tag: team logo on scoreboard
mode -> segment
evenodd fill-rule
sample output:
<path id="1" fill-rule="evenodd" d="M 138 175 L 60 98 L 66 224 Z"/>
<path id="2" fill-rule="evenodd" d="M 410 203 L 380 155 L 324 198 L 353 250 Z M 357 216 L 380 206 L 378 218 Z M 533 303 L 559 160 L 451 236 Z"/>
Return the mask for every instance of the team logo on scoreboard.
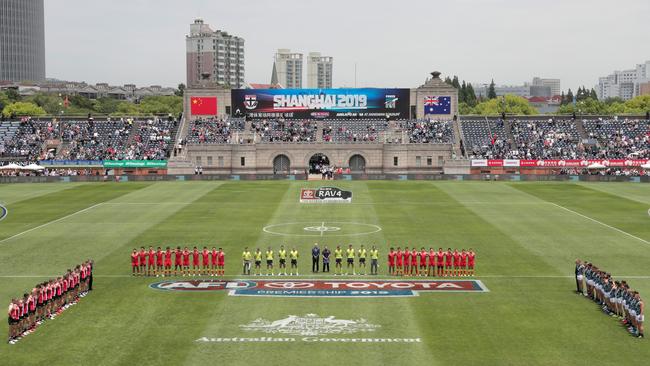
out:
<path id="1" fill-rule="evenodd" d="M 395 95 L 385 95 L 385 109 L 396 109 L 397 107 L 397 102 L 399 98 Z"/>
<path id="2" fill-rule="evenodd" d="M 354 320 L 338 319 L 334 316 L 320 317 L 316 314 L 307 314 L 303 316 L 290 315 L 283 319 L 272 321 L 260 318 L 255 320 L 249 324 L 240 326 L 241 329 L 247 331 L 256 331 L 271 334 L 284 334 L 302 336 L 315 336 L 329 334 L 349 334 L 363 332 L 372 332 L 381 326 L 373 324 L 362 318 Z"/>
<path id="3" fill-rule="evenodd" d="M 351 203 L 352 199 L 352 191 L 345 191 L 335 187 L 319 187 L 321 188 L 313 189 L 305 188 L 301 189 L 300 200 L 301 203 Z"/>
<path id="4" fill-rule="evenodd" d="M 257 96 L 255 95 L 245 95 L 244 100 L 244 105 L 246 109 L 251 110 L 256 109 L 258 105 Z"/>

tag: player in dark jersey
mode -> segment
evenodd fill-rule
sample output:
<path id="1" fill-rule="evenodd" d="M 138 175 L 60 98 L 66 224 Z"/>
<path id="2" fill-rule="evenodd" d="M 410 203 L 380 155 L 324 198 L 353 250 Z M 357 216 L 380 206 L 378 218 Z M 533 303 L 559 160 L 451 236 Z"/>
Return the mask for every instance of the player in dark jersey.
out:
<path id="1" fill-rule="evenodd" d="M 179 246 L 175 249 L 174 254 L 175 258 L 174 265 L 174 276 L 178 276 L 178 275 L 183 273 L 183 260 L 182 256 L 183 252 L 180 246 Z"/>

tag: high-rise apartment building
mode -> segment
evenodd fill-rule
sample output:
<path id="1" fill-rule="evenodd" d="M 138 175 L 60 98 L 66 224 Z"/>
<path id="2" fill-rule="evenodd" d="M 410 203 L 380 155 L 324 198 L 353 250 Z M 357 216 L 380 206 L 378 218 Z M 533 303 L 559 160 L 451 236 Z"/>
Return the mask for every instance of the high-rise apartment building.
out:
<path id="1" fill-rule="evenodd" d="M 285 88 L 303 88 L 303 53 L 293 53 L 288 49 L 278 49 L 274 58 L 274 67 L 278 83 Z"/>
<path id="2" fill-rule="evenodd" d="M 197 19 L 190 26 L 190 33 L 186 38 L 187 87 L 199 87 L 203 85 L 215 85 L 228 86 L 234 88 L 241 88 L 245 86 L 244 49 L 244 39 L 220 30 L 214 31 L 201 19 Z"/>
<path id="3" fill-rule="evenodd" d="M 318 52 L 309 52 L 307 59 L 307 88 L 317 88 L 319 89 L 332 88 L 333 57 L 327 56 L 323 56 Z"/>
<path id="4" fill-rule="evenodd" d="M 17 81 L 32 81 L 39 82 L 45 80 L 45 52 L 44 29 L 44 0 L 0 0 L 0 80 Z"/>

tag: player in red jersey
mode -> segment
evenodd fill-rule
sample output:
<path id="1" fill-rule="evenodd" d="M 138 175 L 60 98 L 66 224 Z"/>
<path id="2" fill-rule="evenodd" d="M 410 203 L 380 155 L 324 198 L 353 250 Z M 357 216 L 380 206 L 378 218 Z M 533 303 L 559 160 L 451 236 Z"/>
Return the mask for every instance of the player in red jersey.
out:
<path id="1" fill-rule="evenodd" d="M 211 257 L 211 269 L 210 274 L 211 276 L 215 276 L 217 274 L 218 252 L 215 247 L 213 247 L 210 253 Z"/>
<path id="2" fill-rule="evenodd" d="M 164 253 L 164 267 L 163 278 L 165 275 L 170 276 L 171 276 L 172 260 L 172 252 L 170 246 L 166 247 L 166 251 Z"/>
<path id="3" fill-rule="evenodd" d="M 401 276 L 403 275 L 403 253 L 400 247 L 398 247 L 396 253 L 395 252 L 396 266 L 396 275 Z"/>
<path id="4" fill-rule="evenodd" d="M 151 245 L 150 247 L 147 254 L 148 259 L 147 276 L 150 276 L 155 273 L 156 257 L 156 253 L 153 247 Z"/>
<path id="5" fill-rule="evenodd" d="M 422 247 L 419 254 L 419 275 L 424 277 L 427 273 L 427 262 L 428 252 L 424 249 L 426 248 Z"/>
<path id="6" fill-rule="evenodd" d="M 146 266 L 147 252 L 144 247 L 141 247 L 141 249 L 139 253 L 139 260 L 140 274 L 144 276 L 146 272 Z"/>
<path id="7" fill-rule="evenodd" d="M 405 247 L 404 252 L 403 250 L 402 255 L 404 270 L 404 275 L 407 276 L 409 275 L 410 263 L 410 256 L 411 254 L 408 248 L 409 247 Z"/>
<path id="8" fill-rule="evenodd" d="M 161 248 L 162 247 L 157 247 L 157 250 L 155 254 L 156 258 L 156 268 L 155 273 L 156 277 L 163 276 L 164 276 L 164 253 Z"/>
<path id="9" fill-rule="evenodd" d="M 452 273 L 452 252 L 451 248 L 448 248 L 447 252 L 445 254 L 445 276 L 450 276 Z"/>
<path id="10" fill-rule="evenodd" d="M 418 254 L 419 254 L 416 248 L 414 247 L 413 246 L 411 253 L 411 257 L 410 255 L 411 260 L 410 271 L 411 275 L 416 276 L 418 275 Z"/>
<path id="11" fill-rule="evenodd" d="M 202 266 L 201 275 L 209 276 L 210 274 L 210 252 L 206 246 L 205 245 L 201 253 L 202 259 Z"/>
<path id="12" fill-rule="evenodd" d="M 138 264 L 139 256 L 138 252 L 136 248 L 134 248 L 131 254 L 132 275 L 133 276 L 135 276 L 139 274 L 139 269 Z"/>
<path id="13" fill-rule="evenodd" d="M 434 249 L 430 247 L 428 254 L 428 265 L 427 276 L 435 276 L 436 254 L 435 250 Z"/>
<path id="14" fill-rule="evenodd" d="M 175 258 L 174 275 L 177 276 L 181 273 L 183 272 L 183 262 L 182 255 L 183 253 L 180 246 L 179 246 L 174 250 Z"/>
<path id="15" fill-rule="evenodd" d="M 218 251 L 217 258 L 217 275 L 225 276 L 225 253 L 221 247 L 220 247 Z"/>
<path id="16" fill-rule="evenodd" d="M 465 249 L 462 249 L 461 253 L 460 254 L 460 271 L 461 271 L 460 275 L 462 276 L 466 276 L 468 275 L 467 268 L 467 264 L 468 254 Z"/>
<path id="17" fill-rule="evenodd" d="M 193 247 L 192 256 L 192 276 L 195 276 L 199 274 L 200 268 L 200 253 L 197 247 Z"/>
<path id="18" fill-rule="evenodd" d="M 442 248 L 439 248 L 438 252 L 436 254 L 437 277 L 442 277 L 444 274 L 444 252 Z"/>
<path id="19" fill-rule="evenodd" d="M 457 249 L 454 249 L 453 256 L 453 264 L 454 268 L 453 272 L 453 276 L 459 276 L 460 270 L 460 254 Z"/>
<path id="20" fill-rule="evenodd" d="M 183 259 L 183 276 L 188 275 L 189 277 L 190 273 L 190 252 L 188 248 L 189 247 L 185 247 L 182 253 Z"/>
<path id="21" fill-rule="evenodd" d="M 468 275 L 470 276 L 474 276 L 475 272 L 475 253 L 472 248 L 469 248 L 468 253 Z"/>
<path id="22" fill-rule="evenodd" d="M 395 257 L 396 255 L 393 247 L 391 247 L 388 254 L 388 265 L 389 275 L 395 275 Z"/>

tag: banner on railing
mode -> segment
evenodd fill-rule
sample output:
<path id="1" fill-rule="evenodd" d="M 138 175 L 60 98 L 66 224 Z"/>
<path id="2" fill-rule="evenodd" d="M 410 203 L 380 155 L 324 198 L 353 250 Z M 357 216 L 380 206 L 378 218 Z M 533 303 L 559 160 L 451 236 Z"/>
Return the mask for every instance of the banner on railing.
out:
<path id="1" fill-rule="evenodd" d="M 102 165 L 106 168 L 167 168 L 167 160 L 105 160 Z"/>
<path id="2" fill-rule="evenodd" d="M 601 165 L 606 168 L 611 167 L 639 167 L 650 162 L 650 159 L 577 159 L 555 160 L 541 160 L 497 159 L 473 159 L 471 162 L 471 167 L 525 167 L 548 168 L 562 168 L 566 167 L 573 168 L 586 168 L 595 164 Z"/>
<path id="3" fill-rule="evenodd" d="M 42 166 L 98 166 L 102 166 L 103 161 L 99 160 L 43 160 L 38 162 Z"/>

